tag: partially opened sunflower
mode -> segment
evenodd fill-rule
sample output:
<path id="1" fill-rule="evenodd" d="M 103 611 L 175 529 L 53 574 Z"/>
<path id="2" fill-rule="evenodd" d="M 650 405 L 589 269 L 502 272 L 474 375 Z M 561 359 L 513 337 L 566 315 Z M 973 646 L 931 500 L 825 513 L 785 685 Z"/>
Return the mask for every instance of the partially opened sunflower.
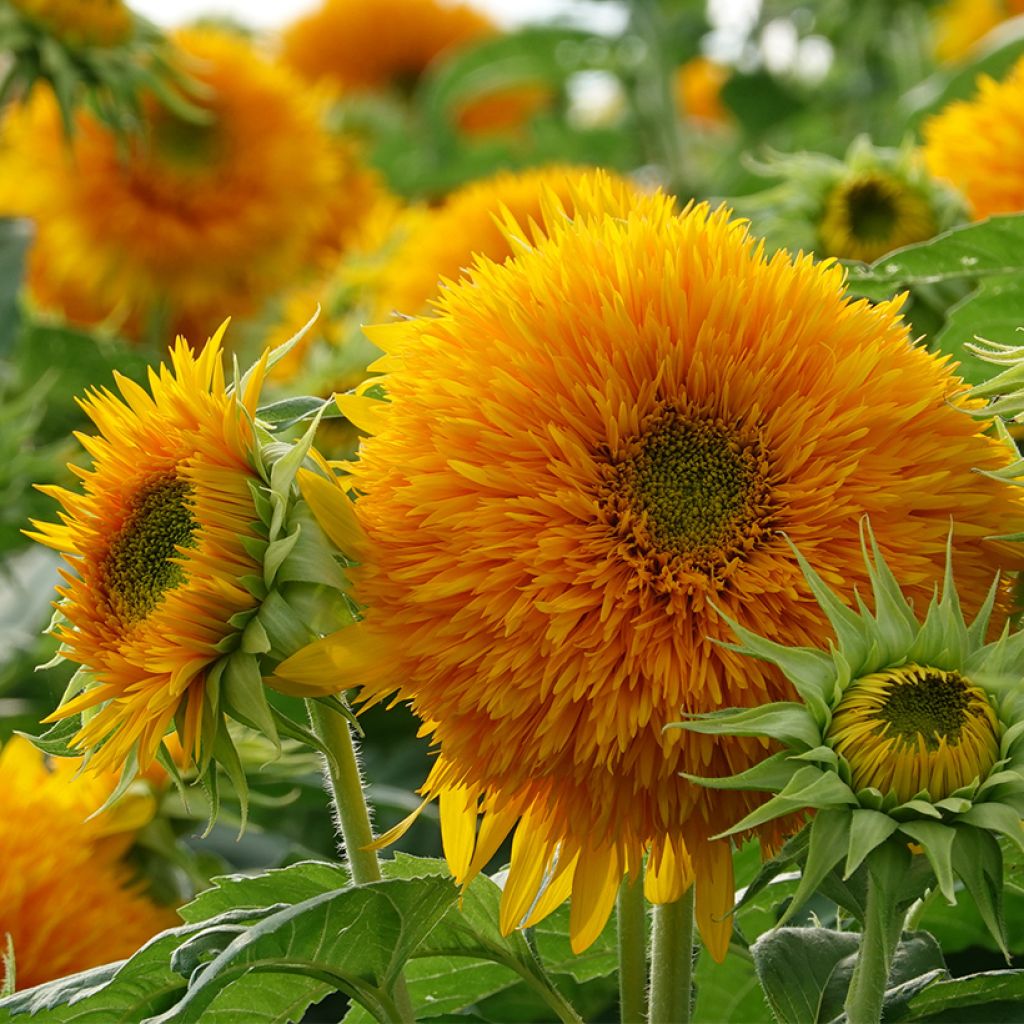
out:
<path id="1" fill-rule="evenodd" d="M 608 195 L 609 181 L 597 174 L 577 186 L 574 212 L 549 195 L 539 229 L 508 223 L 517 255 L 502 265 L 479 259 L 469 276 L 443 293 L 436 314 L 374 329 L 387 401 L 347 399 L 341 404 L 371 432 L 349 476 L 336 483 L 305 476 L 306 498 L 337 543 L 365 529 L 354 586 L 366 618 L 301 651 L 277 668 L 283 679 L 360 684 L 364 700 L 406 699 L 439 751 L 423 793 L 439 799 L 445 851 L 457 879 L 473 877 L 515 829 L 500 921 L 506 930 L 537 921 L 571 894 L 572 946 L 584 949 L 605 925 L 624 873 L 637 873 L 647 852 L 646 893 L 653 902 L 673 902 L 696 881 L 696 920 L 712 956 L 723 958 L 731 933 L 732 863 L 729 841 L 710 839 L 751 810 L 760 798 L 741 793 L 710 794 L 678 774 L 733 774 L 759 761 L 766 748 L 755 739 L 688 736 L 662 728 L 680 714 L 786 699 L 791 687 L 776 666 L 751 662 L 716 642 L 732 635 L 719 610 L 751 629 L 800 645 L 816 642 L 826 622 L 782 533 L 788 534 L 847 598 L 867 581 L 855 524 L 869 512 L 882 550 L 922 601 L 942 572 L 951 516 L 965 563 L 961 594 L 969 608 L 982 604 L 995 566 L 1020 566 L 1020 550 L 990 537 L 1010 531 L 1024 507 L 1012 487 L 971 470 L 1005 467 L 1013 456 L 957 409 L 958 382 L 946 362 L 913 345 L 894 301 L 875 306 L 846 297 L 841 267 L 781 253 L 771 259 L 727 210 L 696 206 L 677 216 L 669 196 Z"/>
<path id="2" fill-rule="evenodd" d="M 0 820 L 0 946 L 5 933 L 11 937 L 15 959 L 17 988 L 21 989 L 130 955 L 156 933 L 179 922 L 173 910 L 154 903 L 123 858 L 136 833 L 153 816 L 153 802 L 140 795 L 128 794 L 113 808 L 94 816 L 111 793 L 117 776 L 76 775 L 80 762 L 68 758 L 48 762 L 28 741 L 15 737 L 0 748 L 0 785 L 4 794 L 4 810 Z M 4 982 L 4 967 L 0 957 L 0 989 Z"/>
<path id="3" fill-rule="evenodd" d="M 62 553 L 67 564 L 54 623 L 63 656 L 81 666 L 53 720 L 84 714 L 71 745 L 90 754 L 89 769 L 138 772 L 160 755 L 170 771 L 164 737 L 175 730 L 186 755 L 204 773 L 215 759 L 244 790 L 239 761 L 224 718 L 227 714 L 277 740 L 278 732 L 304 736 L 303 730 L 267 702 L 262 681 L 277 662 L 311 641 L 325 626 L 348 618 L 341 553 L 330 546 L 297 493 L 293 476 L 309 450 L 311 434 L 294 447 L 275 441 L 255 420 L 268 354 L 233 387 L 226 386 L 220 349 L 223 326 L 198 357 L 180 337 L 167 367 L 149 373 L 149 391 L 117 374 L 118 394 L 95 388 L 81 404 L 99 433 L 77 435 L 91 458 L 91 468 L 74 470 L 83 483 L 80 491 L 41 486 L 62 505 L 61 523 L 35 522 L 30 537 Z M 298 696 L 328 695 L 339 686 L 283 687 Z"/>
<path id="4" fill-rule="evenodd" d="M 320 107 L 296 76 L 260 57 L 246 40 L 211 30 L 192 30 L 177 37 L 178 46 L 204 89 L 201 120 L 184 121 L 150 96 L 145 100 L 145 124 L 128 143 L 87 113 L 78 115 L 73 148 L 65 140 L 55 100 L 43 92 L 9 113 L 4 122 L 5 151 L 0 161 L 0 210 L 36 219 L 38 232 L 28 266 L 28 289 L 38 305 L 82 324 L 110 323 L 130 337 L 205 337 L 225 315 L 247 315 L 303 270 L 326 233 L 342 234 L 341 218 L 358 214 L 333 198 L 350 185 L 351 152 L 334 145 L 320 124 Z"/>

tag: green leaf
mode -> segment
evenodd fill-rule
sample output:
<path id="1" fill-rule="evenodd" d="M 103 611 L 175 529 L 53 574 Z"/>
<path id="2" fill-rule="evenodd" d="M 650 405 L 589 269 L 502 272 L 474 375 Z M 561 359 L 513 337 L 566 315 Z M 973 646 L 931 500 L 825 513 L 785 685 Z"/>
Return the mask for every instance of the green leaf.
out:
<path id="1" fill-rule="evenodd" d="M 177 911 L 185 922 L 194 923 L 208 920 L 230 910 L 246 907 L 258 908 L 271 903 L 295 904 L 324 893 L 338 890 L 349 884 L 350 878 L 347 870 L 341 865 L 316 861 L 303 861 L 284 868 L 270 870 L 258 875 L 230 875 L 212 878 L 212 887 L 200 893 Z"/>
<path id="2" fill-rule="evenodd" d="M 931 1020 L 958 1021 L 964 1024 L 984 1024 L 991 1021 L 1011 1022 L 1020 1019 L 1020 1009 L 1024 1001 L 1024 970 L 1006 970 L 981 973 L 960 978 L 937 981 L 913 997 L 909 1003 L 909 1014 L 901 1019 L 909 1021 L 927 1021 Z"/>
<path id="3" fill-rule="evenodd" d="M 265 973 L 290 976 L 297 996 L 304 987 L 312 1000 L 325 982 L 348 993 L 378 1011 L 410 954 L 416 949 L 458 898 L 452 880 L 435 876 L 410 879 L 394 879 L 322 894 L 272 914 L 247 929 L 194 977 L 185 996 L 177 1004 L 153 1020 L 152 1024 L 181 1024 L 199 1020 L 221 992 L 232 986 L 241 995 L 239 986 L 248 986 L 257 995 Z"/>
<path id="4" fill-rule="evenodd" d="M 909 285 L 932 284 L 954 279 L 976 279 L 1014 275 L 1024 268 L 1024 213 L 995 216 L 981 222 L 953 228 L 928 241 L 900 249 L 885 256 L 869 266 L 851 265 L 848 276 L 848 286 L 853 293 L 877 299 L 890 297 Z"/>
<path id="5" fill-rule="evenodd" d="M 844 1003 L 859 953 L 860 935 L 855 932 L 841 932 L 823 928 L 779 928 L 762 936 L 751 949 L 757 973 L 776 1020 L 781 1024 L 816 1024 L 834 1021 L 842 1016 Z M 886 1020 L 894 1019 L 898 1007 L 905 1004 L 911 996 L 938 977 L 947 976 L 941 950 L 933 937 L 923 932 L 903 933 L 894 955 L 885 998 Z"/>
<path id="6" fill-rule="evenodd" d="M 994 276 L 983 278 L 976 289 L 947 310 L 945 325 L 934 338 L 934 347 L 944 354 L 950 354 L 960 364 L 956 372 L 970 384 L 980 384 L 987 381 L 1000 371 L 1000 367 L 982 358 L 969 348 L 978 338 L 1004 344 L 1020 344 L 1022 340 L 1020 330 L 1024 322 L 1024 273 L 1012 277 Z"/>
<path id="7" fill-rule="evenodd" d="M 823 1003 L 826 991 L 841 962 L 855 957 L 859 946 L 858 933 L 839 932 L 823 928 L 787 928 L 774 929 L 760 937 L 751 949 L 757 975 L 772 1012 L 779 1024 L 815 1024 L 836 1015 L 823 1014 Z"/>
<path id="8" fill-rule="evenodd" d="M 0 1020 L 5 1011 L 13 1017 L 19 1014 L 31 1014 L 31 1024 L 135 1024 L 168 1008 L 185 989 L 186 981 L 170 969 L 171 954 L 182 942 L 199 931 L 204 926 L 191 924 L 161 932 L 126 961 L 102 966 L 32 988 L 0 1002 Z"/>

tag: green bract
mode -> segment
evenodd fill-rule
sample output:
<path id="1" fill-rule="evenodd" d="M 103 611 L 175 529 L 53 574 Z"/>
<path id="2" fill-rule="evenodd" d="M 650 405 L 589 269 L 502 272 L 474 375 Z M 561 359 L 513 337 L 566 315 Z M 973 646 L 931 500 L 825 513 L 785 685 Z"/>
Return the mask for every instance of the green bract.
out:
<path id="1" fill-rule="evenodd" d="M 777 794 L 722 835 L 732 835 L 808 808 L 819 812 L 809 827 L 806 867 L 787 919 L 836 867 L 846 879 L 880 846 L 921 845 L 944 896 L 954 903 L 954 877 L 962 878 L 1001 948 L 1006 951 L 1005 929 L 1000 914 L 1002 859 L 997 837 L 1005 836 L 1024 850 L 1024 702 L 1020 685 L 1024 632 L 1004 630 L 996 642 L 984 643 L 999 586 L 996 580 L 974 621 L 966 625 L 953 580 L 950 546 L 942 590 L 934 595 L 923 621 L 918 621 L 865 521 L 860 540 L 873 591 L 873 612 L 857 596 L 855 611 L 842 602 L 794 547 L 803 574 L 836 634 L 829 651 L 785 647 L 753 633 L 726 617 L 740 642 L 730 648 L 778 666 L 802 700 L 708 713 L 669 726 L 712 735 L 767 736 L 785 747 L 742 774 L 716 779 L 685 776 L 712 788 L 763 790 Z M 959 745 L 980 738 L 979 750 L 990 742 L 994 760 L 963 781 L 950 772 L 925 777 L 955 779 L 946 792 L 930 793 L 927 787 L 900 797 L 897 786 L 856 786 L 864 770 L 887 768 L 897 778 L 904 767 L 964 764 Z M 863 719 L 858 748 L 843 756 L 836 716 L 860 715 Z M 892 766 L 858 763 L 865 749 L 882 750 Z M 873 716 L 858 703 L 867 689 L 881 710 Z M 961 700 L 950 703 L 950 691 Z"/>
<path id="2" fill-rule="evenodd" d="M 155 96 L 177 116 L 194 121 L 204 120 L 208 115 L 193 102 L 200 87 L 179 69 L 169 46 L 157 26 L 126 9 L 124 30 L 108 39 L 69 27 L 63 32 L 45 17 L 35 17 L 12 2 L 0 5 L 0 48 L 11 60 L 0 81 L 0 103 L 12 97 L 25 96 L 41 81 L 49 83 L 58 102 L 67 136 L 74 134 L 74 110 L 86 100 L 98 117 L 116 131 L 126 131 L 138 125 L 141 116 L 140 97 L 147 92 Z M 72 13 L 74 5 L 68 2 L 67 9 Z"/>

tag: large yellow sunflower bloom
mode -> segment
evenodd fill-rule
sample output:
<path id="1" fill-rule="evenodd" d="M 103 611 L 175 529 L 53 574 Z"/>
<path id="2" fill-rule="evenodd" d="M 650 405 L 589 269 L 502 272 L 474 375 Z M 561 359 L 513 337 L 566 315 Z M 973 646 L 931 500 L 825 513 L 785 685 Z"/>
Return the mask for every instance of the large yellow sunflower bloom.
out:
<path id="1" fill-rule="evenodd" d="M 1013 456 L 956 408 L 960 383 L 943 360 L 912 345 L 894 301 L 876 306 L 846 298 L 841 267 L 781 253 L 771 258 L 726 211 L 697 207 L 675 216 L 670 197 L 628 197 L 616 216 L 602 177 L 580 184 L 574 216 L 552 195 L 538 231 L 510 224 L 519 252 L 503 266 L 485 260 L 441 297 L 438 314 L 374 329 L 388 402 L 343 403 L 372 432 L 351 470 L 356 503 L 319 483 L 307 496 L 328 531 L 348 540 L 358 522 L 366 531 L 355 593 L 368 610 L 364 621 L 323 640 L 278 667 L 283 678 L 343 678 L 371 701 L 393 694 L 410 701 L 440 752 L 423 792 L 439 797 L 445 852 L 458 879 L 478 872 L 517 823 L 500 919 L 506 930 L 540 918 L 571 893 L 573 946 L 592 942 L 608 917 L 620 880 L 650 850 L 646 893 L 655 903 L 675 901 L 696 878 L 696 915 L 712 955 L 723 957 L 731 930 L 732 864 L 728 843 L 708 841 L 750 809 L 748 793 L 708 793 L 679 777 L 680 771 L 714 777 L 746 768 L 764 756 L 755 742 L 677 736 L 662 727 L 680 713 L 775 701 L 790 692 L 779 671 L 721 646 L 732 634 L 716 609 L 783 643 L 817 643 L 825 623 L 783 533 L 847 596 L 867 583 L 856 524 L 868 512 L 888 561 L 923 601 L 942 574 L 951 518 L 963 556 L 965 604 L 980 605 L 996 566 L 1020 566 L 1019 549 L 987 538 L 1018 528 L 1024 503 L 1015 489 L 971 470 L 1004 468 Z"/>
<path id="2" fill-rule="evenodd" d="M 951 181 L 966 197 L 974 220 L 980 220 L 992 214 L 1024 211 L 1024 60 L 1020 60 L 1003 81 L 998 82 L 985 75 L 978 78 L 978 93 L 972 100 L 954 102 L 924 123 L 924 158 L 928 170 L 937 177 Z"/>
<path id="3" fill-rule="evenodd" d="M 64 656 L 82 666 L 76 692 L 50 717 L 62 719 L 87 710 L 72 746 L 92 751 L 90 769 L 148 768 L 173 722 L 186 754 L 203 769 L 231 743 L 223 717 L 226 712 L 276 738 L 274 713 L 267 705 L 261 676 L 276 662 L 316 637 L 316 601 L 329 620 L 345 579 L 295 496 L 292 480 L 301 454 L 266 437 L 254 423 L 267 356 L 251 371 L 240 392 L 226 389 L 220 349 L 223 326 L 197 358 L 181 337 L 171 354 L 172 368 L 149 373 L 150 391 L 116 374 L 120 395 L 96 388 L 80 403 L 100 433 L 77 436 L 93 461 L 90 469 L 75 469 L 82 481 L 82 493 L 55 486 L 40 487 L 62 505 L 61 524 L 36 522 L 32 538 L 62 553 L 67 563 L 56 628 Z M 338 686 L 288 691 L 303 696 L 336 692 Z"/>
<path id="4" fill-rule="evenodd" d="M 325 230 L 338 234 L 337 215 L 345 209 L 331 198 L 345 184 L 351 157 L 331 141 L 320 125 L 319 107 L 297 77 L 259 57 L 244 39 L 195 29 L 177 39 L 198 80 L 211 90 L 204 102 L 212 121 L 201 125 L 184 122 L 155 102 L 149 103 L 143 132 L 126 153 L 124 141 L 85 112 L 79 115 L 73 149 L 64 140 L 57 103 L 43 92 L 5 118 L 6 152 L 0 162 L 0 209 L 36 218 L 38 235 L 30 257 L 29 285 L 36 302 L 81 323 L 114 322 L 128 334 L 205 337 L 225 314 L 244 315 L 296 276 Z"/>
<path id="5" fill-rule="evenodd" d="M 17 987 L 21 989 L 130 955 L 156 933 L 179 922 L 170 908 L 158 906 L 144 894 L 121 855 L 151 814 L 152 805 L 128 795 L 111 810 L 89 819 L 108 797 L 116 779 L 89 774 L 75 776 L 78 761 L 56 758 L 49 768 L 41 754 L 24 739 L 13 738 L 0 749 L 0 786 L 4 794 L 4 807 L 0 822 L 0 946 L 6 933 L 12 937 L 15 955 Z M 0 962 L 0 986 L 5 973 Z"/>

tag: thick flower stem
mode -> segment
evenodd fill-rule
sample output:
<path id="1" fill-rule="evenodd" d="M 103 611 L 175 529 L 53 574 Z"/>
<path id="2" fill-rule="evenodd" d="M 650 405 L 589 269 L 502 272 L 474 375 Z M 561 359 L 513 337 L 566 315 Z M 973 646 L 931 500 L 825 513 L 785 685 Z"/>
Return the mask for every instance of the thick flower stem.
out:
<path id="1" fill-rule="evenodd" d="M 902 931 L 903 915 L 896 911 L 890 894 L 869 874 L 865 915 L 859 953 L 845 1003 L 848 1024 L 879 1024 L 891 965 Z"/>
<path id="2" fill-rule="evenodd" d="M 359 885 L 382 880 L 382 876 L 377 853 L 369 847 L 373 840 L 371 823 L 350 726 L 344 717 L 313 700 L 307 700 L 307 707 L 314 732 L 331 753 L 334 762 L 327 760 L 326 767 L 332 797 L 353 883 Z M 398 1020 L 404 1024 L 414 1024 L 415 1016 L 404 980 L 400 975 L 392 990 Z"/>
<path id="3" fill-rule="evenodd" d="M 691 1017 L 694 922 L 694 886 L 676 903 L 655 906 L 652 943 L 651 986 L 649 1024 L 689 1024 Z"/>
<path id="4" fill-rule="evenodd" d="M 643 885 L 640 879 L 631 881 L 627 878 L 622 883 L 619 891 L 617 905 L 620 1017 L 622 1024 L 633 1024 L 646 1018 L 647 916 L 647 909 L 643 894 Z"/>

